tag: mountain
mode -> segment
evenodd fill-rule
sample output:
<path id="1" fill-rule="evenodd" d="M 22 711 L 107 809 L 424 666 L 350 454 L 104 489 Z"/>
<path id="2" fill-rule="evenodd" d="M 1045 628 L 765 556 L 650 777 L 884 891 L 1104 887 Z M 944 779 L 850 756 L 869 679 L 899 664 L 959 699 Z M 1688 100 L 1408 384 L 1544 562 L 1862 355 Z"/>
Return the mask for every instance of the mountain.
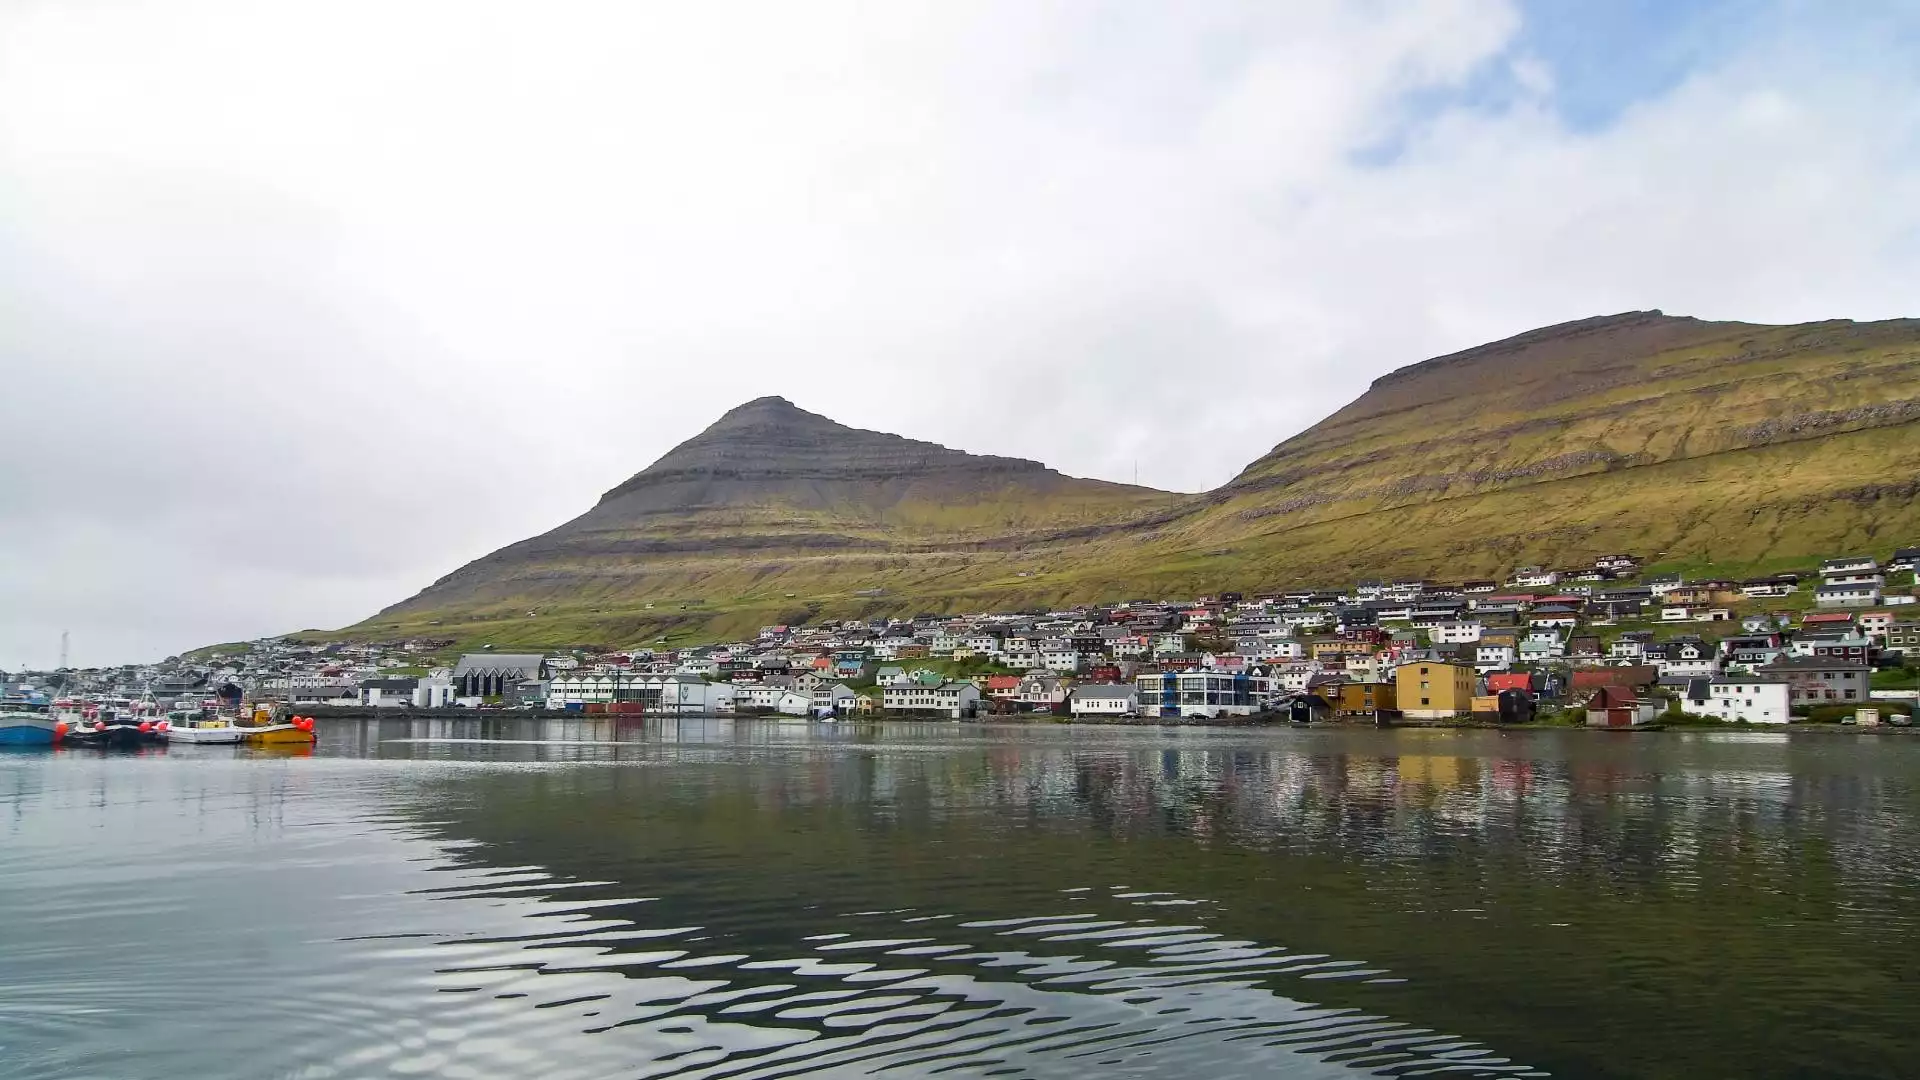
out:
<path id="1" fill-rule="evenodd" d="M 1824 553 L 1885 548 L 1920 535 L 1913 499 L 1920 466 L 1920 321 L 1830 322 L 1778 327 L 1673 317 L 1651 310 L 1561 324 L 1410 366 L 1380 377 L 1362 397 L 1263 456 L 1210 497 L 1211 505 L 1184 523 L 1184 532 L 1241 552 L 1235 568 L 1256 573 L 1318 575 L 1337 582 L 1384 572 L 1453 577 L 1491 575 L 1525 563 L 1575 564 L 1614 549 L 1664 558 L 1679 568 L 1715 566 L 1725 573 L 1800 565 Z"/>
<path id="2" fill-rule="evenodd" d="M 1920 539 L 1920 320 L 1768 326 L 1673 317 L 1651 310 L 1564 323 L 1403 368 L 1378 378 L 1361 398 L 1273 449 L 1217 490 L 1193 497 L 1065 476 L 1033 461 L 978 455 L 840 424 L 773 397 L 748 402 L 612 490 L 580 518 L 474 562 L 348 632 L 361 636 L 432 632 L 504 644 L 619 643 L 659 634 L 726 635 L 800 618 L 994 608 L 1410 575 L 1455 579 L 1498 574 L 1520 563 L 1574 564 L 1613 550 L 1632 551 L 1676 568 L 1736 572 L 1802 565 L 1825 554 L 1888 548 Z"/>
<path id="3" fill-rule="evenodd" d="M 1030 460 L 970 454 L 931 443 L 846 426 L 774 396 L 740 405 L 642 471 L 605 493 L 591 510 L 560 527 L 477 560 L 370 620 L 368 626 L 448 626 L 531 641 L 553 628 L 613 641 L 651 629 L 709 625 L 719 618 L 743 626 L 781 617 L 807 618 L 812 600 L 880 591 L 894 605 L 924 591 L 925 581 L 956 575 L 974 579 L 1033 545 L 1056 545 L 1155 521 L 1188 498 L 1134 486 L 1070 477 Z"/>

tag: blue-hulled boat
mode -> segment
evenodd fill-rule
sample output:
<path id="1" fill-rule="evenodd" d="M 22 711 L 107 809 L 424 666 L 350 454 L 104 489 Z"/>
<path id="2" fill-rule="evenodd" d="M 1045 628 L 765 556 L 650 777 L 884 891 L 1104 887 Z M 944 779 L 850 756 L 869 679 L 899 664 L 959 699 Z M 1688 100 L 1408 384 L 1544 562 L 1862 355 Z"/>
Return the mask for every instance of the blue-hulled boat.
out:
<path id="1" fill-rule="evenodd" d="M 50 704 L 43 699 L 24 698 L 0 701 L 0 746 L 51 746 L 57 741 L 60 725 L 53 714 Z"/>

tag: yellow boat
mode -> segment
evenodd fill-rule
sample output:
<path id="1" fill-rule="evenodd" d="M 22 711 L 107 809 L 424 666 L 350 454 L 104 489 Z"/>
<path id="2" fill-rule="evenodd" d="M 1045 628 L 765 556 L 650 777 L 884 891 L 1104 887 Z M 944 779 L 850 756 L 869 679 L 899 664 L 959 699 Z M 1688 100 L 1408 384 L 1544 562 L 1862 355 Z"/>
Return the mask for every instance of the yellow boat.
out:
<path id="1" fill-rule="evenodd" d="M 294 717 L 274 723 L 270 710 L 262 708 L 253 711 L 250 717 L 241 719 L 236 725 L 246 744 L 256 746 L 311 746 L 318 740 L 310 720 L 303 724 L 298 722 L 301 718 Z"/>
<path id="2" fill-rule="evenodd" d="M 272 724 L 262 727 L 241 727 L 244 740 L 248 745 L 312 745 L 316 740 L 316 734 L 289 723 L 284 724 Z"/>

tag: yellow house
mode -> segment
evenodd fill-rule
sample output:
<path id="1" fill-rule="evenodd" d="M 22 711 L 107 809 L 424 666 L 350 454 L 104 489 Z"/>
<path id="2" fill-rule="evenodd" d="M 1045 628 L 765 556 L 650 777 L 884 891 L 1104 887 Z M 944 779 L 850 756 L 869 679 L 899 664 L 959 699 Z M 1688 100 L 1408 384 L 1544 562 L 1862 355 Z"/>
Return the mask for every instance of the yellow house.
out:
<path id="1" fill-rule="evenodd" d="M 1470 665 L 1433 661 L 1417 661 L 1396 667 L 1396 696 L 1402 715 L 1414 719 L 1436 719 L 1469 714 L 1478 685 L 1477 671 Z"/>

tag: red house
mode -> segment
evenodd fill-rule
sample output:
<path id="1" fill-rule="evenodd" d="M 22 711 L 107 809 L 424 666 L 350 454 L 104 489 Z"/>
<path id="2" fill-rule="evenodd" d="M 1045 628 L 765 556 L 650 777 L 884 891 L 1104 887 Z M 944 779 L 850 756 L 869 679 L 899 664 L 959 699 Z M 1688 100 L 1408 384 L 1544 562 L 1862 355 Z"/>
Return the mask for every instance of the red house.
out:
<path id="1" fill-rule="evenodd" d="M 1597 690 L 1589 700 L 1586 707 L 1588 727 L 1627 728 L 1651 723 L 1658 713 L 1653 702 L 1641 698 L 1634 690 L 1621 686 L 1603 686 Z"/>

